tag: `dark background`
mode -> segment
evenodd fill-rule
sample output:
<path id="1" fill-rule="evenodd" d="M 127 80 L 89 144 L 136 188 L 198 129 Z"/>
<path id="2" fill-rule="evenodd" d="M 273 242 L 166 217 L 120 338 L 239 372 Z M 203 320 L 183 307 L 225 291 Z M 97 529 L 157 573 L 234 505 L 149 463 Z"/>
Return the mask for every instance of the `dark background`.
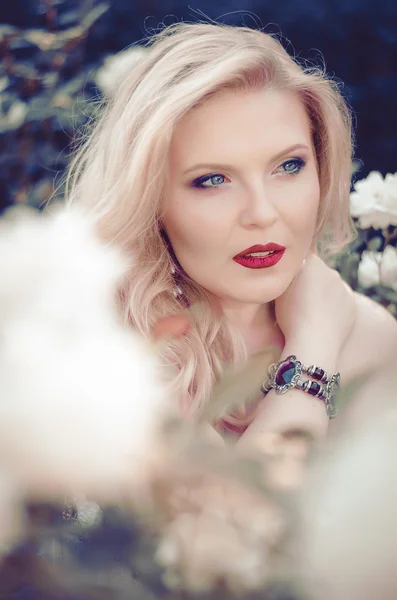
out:
<path id="1" fill-rule="evenodd" d="M 96 73 L 106 57 L 144 38 L 159 26 L 181 20 L 191 21 L 214 19 L 231 24 L 244 24 L 282 35 L 283 43 L 291 53 L 317 63 L 325 62 L 328 72 L 345 84 L 344 92 L 353 109 L 357 126 L 356 155 L 359 167 L 355 177 L 362 178 L 374 169 L 384 173 L 397 171 L 397 0 L 190 0 L 189 4 L 180 0 L 112 0 L 109 4 L 98 0 L 0 0 L 0 211 L 11 204 L 27 204 L 40 208 L 55 190 L 62 197 L 62 176 L 67 165 L 76 128 L 81 127 L 92 114 L 90 101 L 97 97 Z M 62 570 L 57 571 L 61 584 L 55 579 L 56 594 L 52 592 L 54 572 L 38 540 L 30 540 L 10 554 L 0 567 L 0 597 L 18 600 L 70 600 L 138 598 L 142 600 L 167 597 L 157 572 L 153 571 L 152 548 L 143 550 L 138 544 L 139 536 L 130 525 L 109 514 L 104 525 L 91 533 L 80 532 L 76 535 L 53 533 L 54 541 L 62 547 Z M 382 249 L 385 242 L 375 231 L 360 231 L 354 250 L 339 266 L 345 279 L 358 291 L 357 270 L 362 250 L 375 242 L 374 249 Z M 122 582 L 111 580 L 115 562 L 131 571 L 131 564 L 139 564 L 139 576 L 133 571 L 133 585 L 128 594 L 115 590 Z M 387 288 L 378 288 L 364 291 L 397 316 L 397 293 Z M 72 591 L 73 577 L 89 567 L 94 588 L 84 585 L 84 592 Z M 29 514 L 46 525 L 56 522 L 51 507 L 34 507 Z M 107 578 L 108 592 L 94 591 L 99 570 Z M 293 600 L 293 595 L 281 593 L 268 595 L 274 600 Z M 217 591 L 209 600 L 222 598 Z M 43 542 L 48 545 L 48 533 L 46 529 Z"/>
<path id="2" fill-rule="evenodd" d="M 313 63 L 325 63 L 328 72 L 345 84 L 344 93 L 354 112 L 356 124 L 357 179 L 366 176 L 370 171 L 393 172 L 397 171 L 397 0 L 192 0 L 188 3 L 180 0 L 113 0 L 105 4 L 97 0 L 47 0 L 2 0 L 0 11 L 1 34 L 0 101 L 0 208 L 15 202 L 40 206 L 59 184 L 67 162 L 75 128 L 83 124 L 91 112 L 87 102 L 98 93 L 95 82 L 96 71 L 106 57 L 144 38 L 159 26 L 181 20 L 190 21 L 214 19 L 231 24 L 244 24 L 282 35 L 283 43 L 290 52 Z M 57 42 L 38 44 L 26 39 L 26 33 L 33 29 L 45 34 L 51 33 Z M 20 124 L 10 117 L 10 110 L 17 99 L 23 102 L 26 114 Z"/>

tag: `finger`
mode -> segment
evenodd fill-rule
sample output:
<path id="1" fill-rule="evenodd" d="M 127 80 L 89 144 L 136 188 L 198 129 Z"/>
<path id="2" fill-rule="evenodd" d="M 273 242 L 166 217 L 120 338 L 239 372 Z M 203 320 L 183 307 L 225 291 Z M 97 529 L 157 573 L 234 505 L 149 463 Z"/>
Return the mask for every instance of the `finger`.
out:
<path id="1" fill-rule="evenodd" d="M 312 244 L 310 248 L 310 253 L 311 253 L 316 256 L 318 256 L 317 240 L 318 239 L 314 238 Z"/>
<path id="2" fill-rule="evenodd" d="M 157 322 L 152 331 L 153 338 L 156 339 L 164 337 L 173 337 L 177 338 L 187 333 L 190 327 L 190 323 L 189 319 L 186 314 L 175 314 L 164 318 Z"/>

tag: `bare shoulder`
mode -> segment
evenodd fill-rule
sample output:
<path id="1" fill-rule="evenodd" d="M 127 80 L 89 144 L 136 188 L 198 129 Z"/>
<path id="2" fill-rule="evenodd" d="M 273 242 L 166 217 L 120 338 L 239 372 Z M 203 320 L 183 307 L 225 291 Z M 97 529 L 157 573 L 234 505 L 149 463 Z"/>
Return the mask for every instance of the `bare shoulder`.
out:
<path id="1" fill-rule="evenodd" d="M 377 368 L 386 362 L 390 362 L 397 354 L 397 320 L 383 307 L 368 297 L 354 292 L 357 312 L 355 324 L 342 352 L 340 358 L 340 370 L 344 372 L 345 380 L 352 379 L 364 371 Z"/>

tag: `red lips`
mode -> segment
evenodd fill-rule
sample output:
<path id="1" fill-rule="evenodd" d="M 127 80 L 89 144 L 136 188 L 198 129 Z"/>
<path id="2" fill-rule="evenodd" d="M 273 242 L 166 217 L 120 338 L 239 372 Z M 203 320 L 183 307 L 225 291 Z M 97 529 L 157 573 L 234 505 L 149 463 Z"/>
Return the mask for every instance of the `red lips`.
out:
<path id="1" fill-rule="evenodd" d="M 255 245 L 243 251 L 234 257 L 233 260 L 242 266 L 251 269 L 258 269 L 267 268 L 273 266 L 279 262 L 283 256 L 286 249 L 285 247 L 274 243 L 270 243 L 265 245 Z M 253 253 L 259 253 L 261 252 L 270 252 L 265 256 L 249 256 Z"/>

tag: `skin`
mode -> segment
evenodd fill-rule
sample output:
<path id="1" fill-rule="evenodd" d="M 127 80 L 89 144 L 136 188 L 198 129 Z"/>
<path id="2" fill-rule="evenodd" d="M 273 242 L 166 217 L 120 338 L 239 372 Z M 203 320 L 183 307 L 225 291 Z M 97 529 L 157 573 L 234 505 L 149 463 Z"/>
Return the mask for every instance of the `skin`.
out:
<path id="1" fill-rule="evenodd" d="M 250 352 L 271 341 L 275 319 L 284 339 L 281 359 L 295 353 L 305 364 L 317 364 L 330 373 L 340 371 L 344 385 L 369 370 L 377 373 L 362 386 L 354 402 L 356 419 L 367 410 L 388 378 L 389 366 L 397 350 L 397 323 L 387 311 L 367 298 L 352 291 L 339 276 L 313 253 L 316 216 L 320 200 L 320 190 L 308 119 L 299 98 L 291 91 L 261 90 L 225 91 L 190 111 L 177 125 L 170 149 L 168 182 L 164 199 L 164 226 L 178 261 L 188 275 L 211 293 L 220 303 L 229 320 L 241 331 Z M 271 389 L 262 402 L 260 411 L 239 442 L 260 445 L 266 433 L 302 427 L 320 439 L 328 432 L 329 422 L 323 402 L 295 388 L 280 397 Z M 267 269 L 251 270 L 234 263 L 233 256 L 252 245 L 273 242 L 286 246 L 286 251 L 279 264 Z M 188 325 L 185 314 L 160 322 L 153 335 L 183 335 Z M 215 175 L 216 179 L 208 180 L 204 185 L 218 184 L 210 189 L 199 189 L 192 184 L 200 177 Z M 302 169 L 298 169 L 299 159 L 307 164 Z M 293 144 L 300 144 L 299 149 L 287 150 Z M 205 163 L 208 167 L 195 167 L 199 163 Z"/>
<path id="2" fill-rule="evenodd" d="M 219 300 L 228 317 L 242 332 L 251 350 L 262 344 L 273 326 L 270 303 L 284 292 L 298 272 L 312 247 L 320 195 L 318 176 L 307 115 L 298 96 L 292 91 L 259 90 L 225 91 L 189 112 L 177 125 L 170 149 L 168 182 L 164 200 L 164 226 L 178 261 L 186 273 Z M 234 256 L 250 246 L 274 242 L 287 248 L 280 262 L 270 268 L 255 270 L 246 268 L 233 261 Z"/>

